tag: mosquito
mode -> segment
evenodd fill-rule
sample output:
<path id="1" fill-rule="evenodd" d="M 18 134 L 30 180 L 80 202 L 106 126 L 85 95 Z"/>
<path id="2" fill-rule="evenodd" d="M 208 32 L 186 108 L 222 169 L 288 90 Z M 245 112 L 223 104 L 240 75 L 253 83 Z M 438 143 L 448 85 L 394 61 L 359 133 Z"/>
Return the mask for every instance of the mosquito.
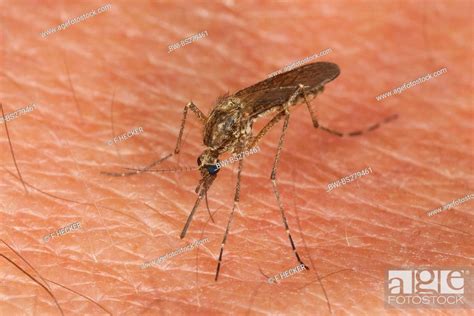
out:
<path id="1" fill-rule="evenodd" d="M 203 144 L 207 147 L 197 159 L 198 167 L 193 170 L 200 170 L 201 178 L 196 188 L 197 198 L 180 235 L 181 240 L 185 237 L 197 209 L 201 201 L 205 197 L 207 203 L 207 193 L 216 178 L 219 171 L 218 165 L 220 156 L 225 153 L 239 154 L 255 147 L 259 142 L 279 121 L 284 120 L 282 129 L 274 159 L 270 178 L 278 207 L 293 252 L 298 262 L 308 268 L 303 262 L 294 243 L 285 214 L 277 184 L 277 169 L 290 117 L 290 109 L 299 104 L 305 103 L 311 117 L 313 126 L 338 137 L 357 136 L 376 129 L 382 124 L 396 119 L 397 115 L 389 116 L 382 121 L 363 130 L 344 133 L 334 130 L 319 124 L 315 113 L 311 107 L 309 102 L 324 90 L 325 85 L 339 76 L 340 70 L 337 64 L 327 62 L 317 62 L 304 65 L 284 73 L 272 77 L 239 91 L 232 95 L 225 95 L 219 98 L 208 117 L 191 101 L 184 107 L 180 129 L 174 153 L 156 161 L 144 168 L 129 172 L 117 173 L 103 172 L 111 176 L 126 176 L 133 175 L 143 172 L 162 172 L 174 170 L 155 170 L 151 168 L 174 155 L 179 154 L 188 111 L 192 111 L 204 128 L 203 137 Z M 232 210 L 229 216 L 221 245 L 214 281 L 218 280 L 225 244 L 229 233 L 235 210 L 238 206 L 240 199 L 240 185 L 244 159 L 240 159 L 238 164 L 237 179 Z M 252 132 L 252 127 L 255 121 L 268 114 L 274 114 L 270 121 L 254 136 Z"/>

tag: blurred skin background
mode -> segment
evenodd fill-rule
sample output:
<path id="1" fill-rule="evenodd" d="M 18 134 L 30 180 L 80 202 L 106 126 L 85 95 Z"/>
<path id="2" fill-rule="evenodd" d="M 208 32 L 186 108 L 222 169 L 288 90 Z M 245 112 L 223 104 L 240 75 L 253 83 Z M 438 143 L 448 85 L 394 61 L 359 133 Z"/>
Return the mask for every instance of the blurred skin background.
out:
<path id="1" fill-rule="evenodd" d="M 0 315 L 100 315 L 159 315 L 276 314 L 299 315 L 360 314 L 420 314 L 426 310 L 387 310 L 384 306 L 385 272 L 392 267 L 472 267 L 472 200 L 430 217 L 425 213 L 473 192 L 473 126 L 472 87 L 473 26 L 472 1 L 316 1 L 278 2 L 222 1 L 134 1 L 0 1 L 0 99 L 6 114 L 35 103 L 34 110 L 7 122 L 12 146 L 27 192 L 18 177 L 4 124 L 0 124 L 0 255 Z M 194 190 L 201 176 L 195 171 L 139 175 L 119 178 L 107 177 L 99 172 L 142 167 L 174 151 L 184 106 L 191 100 L 207 115 L 218 97 L 257 83 L 287 65 L 330 48 L 332 52 L 311 61 L 332 61 L 340 66 L 342 74 L 311 102 L 321 124 L 342 131 L 354 131 L 371 125 L 394 113 L 400 118 L 362 137 L 341 139 L 314 128 L 305 105 L 293 108 L 278 171 L 279 187 L 288 222 L 299 253 L 311 270 L 293 275 L 278 284 L 268 284 L 267 278 L 298 265 L 290 246 L 272 190 L 270 174 L 282 126 L 280 122 L 260 143 L 261 152 L 246 158 L 241 183 L 240 211 L 236 212 L 227 241 L 218 283 L 214 281 L 216 264 L 235 189 L 237 163 L 223 168 L 208 195 L 213 224 L 202 202 L 184 240 L 178 237 L 196 198 Z M 203 149 L 201 126 L 193 114 L 189 113 L 181 153 L 156 167 L 168 169 L 196 166 L 196 159 Z M 210 241 L 156 266 L 141 270 L 140 265 L 206 237 Z M 445 67 L 447 73 L 377 102 L 375 97 Z M 109 9 L 43 38 L 40 33 L 110 3 Z M 372 173 L 327 193 L 327 184 L 370 166 Z M 208 36 L 168 53 L 168 46 L 205 30 Z M 46 235 L 79 221 L 80 228 L 45 242 Z M 117 144 L 107 145 L 111 139 L 139 127 L 144 131 Z M 268 117 L 254 126 L 254 135 L 264 124 Z M 445 310 L 431 310 L 429 314 L 453 314 Z M 456 314 L 467 315 L 469 310 L 457 310 Z"/>

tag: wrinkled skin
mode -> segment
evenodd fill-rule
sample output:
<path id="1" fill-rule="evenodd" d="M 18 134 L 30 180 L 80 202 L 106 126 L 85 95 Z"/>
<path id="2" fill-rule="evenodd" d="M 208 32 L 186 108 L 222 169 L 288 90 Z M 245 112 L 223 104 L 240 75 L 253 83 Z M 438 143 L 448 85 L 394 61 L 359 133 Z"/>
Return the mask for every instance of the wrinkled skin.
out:
<path id="1" fill-rule="evenodd" d="M 112 2 L 113 9 L 41 39 L 40 32 L 107 3 L 68 2 L 1 1 L 0 99 L 7 114 L 35 102 L 36 110 L 7 123 L 17 163 L 28 189 L 26 195 L 12 160 L 4 125 L 0 125 L 1 166 L 0 197 L 0 315 L 61 315 L 50 294 L 25 274 L 45 285 L 41 277 L 58 283 L 76 293 L 48 281 L 48 285 L 65 315 L 107 314 L 104 309 L 115 315 L 291 314 L 296 315 L 361 314 L 419 314 L 427 310 L 386 310 L 383 301 L 385 271 L 391 267 L 472 266 L 473 232 L 472 200 L 429 218 L 426 212 L 473 192 L 472 3 L 451 1 L 355 3 L 351 1 L 252 4 L 230 1 L 219 3 Z M 278 173 L 278 181 L 291 232 L 303 261 L 311 268 L 273 285 L 266 278 L 298 265 L 287 238 L 269 179 L 282 121 L 260 143 L 261 152 L 245 159 L 241 188 L 240 211 L 236 211 L 227 242 L 218 283 L 214 281 L 216 261 L 233 200 L 237 163 L 222 169 L 209 192 L 209 203 L 216 223 L 211 222 L 203 201 L 184 240 L 178 237 L 196 198 L 194 190 L 200 178 L 199 171 L 140 175 L 117 178 L 102 175 L 101 171 L 123 171 L 122 167 L 142 167 L 174 150 L 184 105 L 191 100 L 206 114 L 218 96 L 251 85 L 289 64 L 331 47 L 333 52 L 319 59 L 338 63 L 342 74 L 311 102 L 322 124 L 345 132 L 366 127 L 396 112 L 400 119 L 358 138 L 341 139 L 313 127 L 305 105 L 292 110 Z M 190 111 L 181 154 L 167 160 L 155 168 L 196 167 L 196 157 L 203 151 L 201 125 Z M 378 102 L 375 96 L 446 66 L 448 73 Z M 210 242 L 167 260 L 163 265 L 141 270 L 140 265 L 204 237 Z M 370 166 L 374 172 L 327 194 L 327 184 Z M 112 138 L 111 106 L 114 94 L 113 116 L 115 136 L 141 126 L 145 132 L 112 146 L 105 143 Z M 168 46 L 205 29 L 210 35 L 168 54 Z M 42 236 L 80 220 L 81 228 L 45 243 Z M 454 314 L 454 310 L 431 310 L 430 314 Z M 69 83 L 66 60 L 76 99 Z M 457 310 L 456 315 L 468 315 L 467 310 Z"/>

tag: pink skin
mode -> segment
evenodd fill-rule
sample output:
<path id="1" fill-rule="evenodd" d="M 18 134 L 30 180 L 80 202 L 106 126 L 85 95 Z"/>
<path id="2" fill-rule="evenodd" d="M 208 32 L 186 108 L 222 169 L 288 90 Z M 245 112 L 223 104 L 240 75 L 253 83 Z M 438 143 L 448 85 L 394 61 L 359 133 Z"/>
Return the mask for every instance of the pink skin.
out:
<path id="1" fill-rule="evenodd" d="M 38 274 L 15 254 L 14 249 L 45 279 L 52 280 L 90 298 L 115 315 L 191 315 L 329 314 L 329 305 L 334 314 L 387 314 L 383 301 L 385 271 L 391 267 L 444 266 L 472 266 L 472 200 L 430 217 L 425 213 L 473 192 L 472 63 L 472 3 L 451 1 L 411 2 L 305 2 L 288 4 L 227 2 L 217 3 L 112 2 L 112 9 L 42 38 L 40 33 L 106 3 L 13 1 L 1 5 L 0 101 L 8 114 L 35 102 L 37 108 L 7 123 L 22 178 L 31 185 L 59 198 L 89 203 L 83 204 L 52 198 L 27 186 L 27 195 L 17 177 L 4 127 L 0 124 L 1 168 L 0 197 L 0 236 L 11 249 L 1 242 L 0 315 L 60 315 L 59 309 L 50 295 L 4 257 L 8 258 L 43 283 Z M 318 60 L 338 63 L 342 74 L 311 102 L 322 124 L 344 132 L 366 127 L 396 112 L 401 118 L 361 137 L 342 139 L 313 128 L 306 106 L 293 109 L 278 171 L 278 183 L 290 229 L 301 258 L 311 268 L 269 285 L 268 279 L 298 265 L 287 238 L 269 179 L 282 123 L 277 124 L 259 145 L 262 151 L 244 158 L 240 203 L 227 240 L 219 281 L 214 283 L 216 261 L 234 196 L 237 162 L 222 168 L 208 195 L 215 222 L 211 222 L 202 202 L 183 241 L 178 237 L 196 198 L 194 190 L 201 176 L 198 171 L 141 175 L 118 178 L 103 176 L 100 171 L 122 171 L 121 167 L 141 167 L 174 151 L 184 105 L 191 100 L 207 115 L 217 96 L 251 85 L 289 64 L 329 48 L 333 51 Z M 156 167 L 167 169 L 196 166 L 196 158 L 203 150 L 201 128 L 193 113 L 189 112 L 181 154 Z M 49 282 L 50 289 L 66 315 L 97 315 L 106 312 L 84 297 Z M 449 72 L 377 102 L 374 97 L 446 66 Z M 206 237 L 210 241 L 145 270 L 140 265 Z M 327 192 L 327 184 L 370 166 L 374 172 Z M 205 30 L 209 35 L 168 53 L 168 46 Z M 45 242 L 42 237 L 78 221 L 81 227 Z M 107 141 L 140 126 L 144 132 L 109 146 Z M 389 310 L 389 314 L 421 314 L 425 310 Z M 111 127 L 111 102 L 113 97 L 114 134 Z M 457 310 L 455 315 L 468 315 L 467 310 Z M 255 125 L 254 133 L 264 125 L 263 121 Z M 430 314 L 455 314 L 438 310 Z"/>

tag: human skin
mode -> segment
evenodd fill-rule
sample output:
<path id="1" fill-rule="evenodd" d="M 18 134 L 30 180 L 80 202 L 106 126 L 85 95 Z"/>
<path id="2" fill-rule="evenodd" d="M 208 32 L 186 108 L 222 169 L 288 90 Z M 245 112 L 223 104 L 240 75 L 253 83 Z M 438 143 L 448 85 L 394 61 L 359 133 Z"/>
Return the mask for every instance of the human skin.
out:
<path id="1" fill-rule="evenodd" d="M 133 315 L 254 315 L 271 314 L 306 315 L 455 314 L 449 310 L 397 310 L 384 307 L 385 276 L 389 268 L 414 267 L 472 267 L 473 243 L 472 200 L 430 217 L 425 213 L 473 192 L 472 1 L 359 2 L 347 1 L 283 3 L 217 2 L 110 2 L 113 8 L 44 38 L 39 33 L 99 7 L 107 2 L 67 2 L 1 1 L 0 6 L 0 99 L 6 114 L 34 103 L 35 110 L 7 123 L 14 154 L 28 193 L 18 178 L 4 125 L 0 123 L 0 239 L 0 315 L 61 315 L 58 306 L 45 289 L 29 277 L 27 273 L 50 290 L 66 315 Z M 289 64 L 331 47 L 331 53 L 313 61 L 329 61 L 340 65 L 341 75 L 326 86 L 325 92 L 311 102 L 321 124 L 344 132 L 365 128 L 396 112 L 399 119 L 363 136 L 342 139 L 314 128 L 305 105 L 293 108 L 278 169 L 277 179 L 290 230 L 303 261 L 311 270 L 296 273 L 278 283 L 269 284 L 266 279 L 299 265 L 292 252 L 271 185 L 270 174 L 283 122 L 278 123 L 259 144 L 261 151 L 244 159 L 240 202 L 228 236 L 218 282 L 214 281 L 218 254 L 234 197 L 237 163 L 221 169 L 208 195 L 215 223 L 211 222 L 203 201 L 184 239 L 178 238 L 195 201 L 200 172 L 149 173 L 128 177 L 111 177 L 100 173 L 144 166 L 174 151 L 184 105 L 191 100 L 207 114 L 219 95 L 248 87 Z M 202 127 L 193 114 L 189 112 L 181 153 L 155 167 L 168 169 L 196 166 L 196 159 L 203 150 Z M 448 72 L 379 102 L 374 97 L 446 66 Z M 144 270 L 140 265 L 206 237 L 210 241 Z M 370 166 L 373 172 L 326 193 L 327 184 Z M 208 36 L 168 53 L 168 46 L 204 30 Z M 78 221 L 81 228 L 44 242 L 42 237 Z M 112 146 L 105 142 L 140 126 L 144 132 Z M 468 309 L 456 310 L 456 315 L 468 315 Z M 260 121 L 253 134 L 264 126 Z"/>

